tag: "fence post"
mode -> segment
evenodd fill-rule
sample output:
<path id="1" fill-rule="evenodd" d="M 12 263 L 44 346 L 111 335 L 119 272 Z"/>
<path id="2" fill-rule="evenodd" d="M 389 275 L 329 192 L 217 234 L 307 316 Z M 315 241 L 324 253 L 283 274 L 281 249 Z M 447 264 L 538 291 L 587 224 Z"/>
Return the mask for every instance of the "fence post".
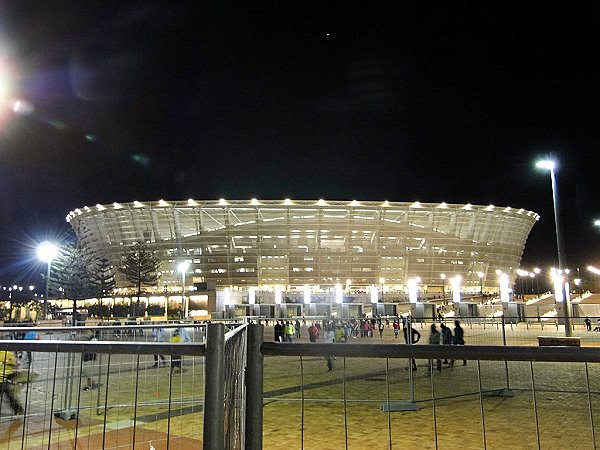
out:
<path id="1" fill-rule="evenodd" d="M 246 450 L 260 450 L 263 446 L 262 437 L 263 439 L 263 357 L 261 351 L 261 346 L 263 339 L 264 327 L 261 325 L 250 324 L 248 328 L 247 341 L 246 395 L 246 413 L 245 418 L 246 422 L 245 427 L 246 431 L 245 446 Z"/>
<path id="2" fill-rule="evenodd" d="M 207 325 L 207 331 L 205 365 L 205 391 L 203 435 L 203 448 L 209 450 L 224 450 L 224 354 L 225 346 L 224 325 L 220 323 L 211 324 Z"/>

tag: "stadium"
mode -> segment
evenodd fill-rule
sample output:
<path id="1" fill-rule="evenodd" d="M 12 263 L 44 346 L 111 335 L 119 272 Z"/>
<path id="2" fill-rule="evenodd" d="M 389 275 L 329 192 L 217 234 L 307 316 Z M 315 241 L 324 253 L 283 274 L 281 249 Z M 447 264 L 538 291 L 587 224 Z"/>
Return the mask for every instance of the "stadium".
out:
<path id="1" fill-rule="evenodd" d="M 203 201 L 190 199 L 186 201 L 164 201 L 117 203 L 78 208 L 68 214 L 67 219 L 80 241 L 118 267 L 125 252 L 136 242 L 145 242 L 161 261 L 161 276 L 154 290 L 165 292 L 182 288 L 182 277 L 176 269 L 180 263 L 187 262 L 187 284 L 207 283 L 219 290 L 246 292 L 250 290 L 300 292 L 308 286 L 312 292 L 330 292 L 341 284 L 357 292 L 366 292 L 370 286 L 381 286 L 382 291 L 407 292 L 411 280 L 417 280 L 422 292 L 446 292 L 446 281 L 459 275 L 461 292 L 497 292 L 499 272 L 507 274 L 512 285 L 516 277 L 527 237 L 539 215 L 531 211 L 509 207 L 441 203 L 307 200 L 225 200 Z M 117 271 L 117 287 L 128 288 L 127 283 Z"/>

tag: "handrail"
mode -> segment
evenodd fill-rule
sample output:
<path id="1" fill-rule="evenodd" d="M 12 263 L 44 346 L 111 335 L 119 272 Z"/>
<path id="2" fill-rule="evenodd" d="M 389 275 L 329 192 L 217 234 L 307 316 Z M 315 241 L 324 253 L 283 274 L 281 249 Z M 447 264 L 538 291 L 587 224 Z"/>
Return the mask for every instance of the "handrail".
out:
<path id="1" fill-rule="evenodd" d="M 225 333 L 225 340 L 226 342 L 229 340 L 238 333 L 242 331 L 249 326 L 247 325 L 249 324 L 245 323 Z"/>
<path id="2" fill-rule="evenodd" d="M 206 345 L 198 343 L 171 343 L 149 342 L 124 342 L 102 341 L 68 341 L 46 340 L 0 340 L 0 349 L 14 351 L 27 351 L 61 353 L 84 353 L 141 354 L 147 355 L 162 354 L 170 354 L 189 356 L 204 356 L 206 352 Z"/>
<path id="3" fill-rule="evenodd" d="M 325 344 L 313 343 L 309 344 L 264 342 L 261 346 L 261 353 L 266 356 L 325 356 L 348 357 L 377 358 L 451 359 L 480 360 L 559 362 L 600 362 L 600 348 L 588 347 L 574 347 L 494 346 L 430 345 L 382 344 Z"/>

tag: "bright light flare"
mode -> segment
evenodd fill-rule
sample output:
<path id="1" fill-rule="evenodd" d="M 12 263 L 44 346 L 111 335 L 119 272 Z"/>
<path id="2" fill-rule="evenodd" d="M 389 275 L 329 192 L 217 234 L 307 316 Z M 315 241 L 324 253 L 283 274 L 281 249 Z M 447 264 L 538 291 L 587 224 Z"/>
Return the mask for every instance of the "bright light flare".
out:
<path id="1" fill-rule="evenodd" d="M 49 263 L 56 258 L 58 251 L 58 247 L 54 244 L 48 241 L 44 241 L 38 246 L 37 251 L 37 255 L 40 260 L 45 263 Z"/>
<path id="2" fill-rule="evenodd" d="M 536 163 L 536 167 L 542 169 L 553 171 L 555 169 L 556 165 L 554 161 L 552 160 L 541 160 Z"/>

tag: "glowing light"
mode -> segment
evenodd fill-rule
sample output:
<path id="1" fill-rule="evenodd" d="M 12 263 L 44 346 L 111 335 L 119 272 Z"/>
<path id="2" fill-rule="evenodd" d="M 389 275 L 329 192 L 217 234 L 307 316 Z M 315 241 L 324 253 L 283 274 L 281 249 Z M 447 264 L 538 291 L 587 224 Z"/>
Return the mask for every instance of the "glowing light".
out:
<path id="1" fill-rule="evenodd" d="M 249 289 L 248 296 L 248 302 L 250 305 L 254 305 L 256 301 L 256 295 L 254 287 L 250 287 Z"/>
<path id="2" fill-rule="evenodd" d="M 360 206 L 360 203 L 358 201 L 354 200 L 352 200 L 352 203 L 351 201 L 350 206 L 357 207 L 355 206 Z"/>
<path id="3" fill-rule="evenodd" d="M 306 285 L 303 287 L 304 295 L 304 304 L 310 304 L 311 302 L 311 295 L 310 286 Z"/>
<path id="4" fill-rule="evenodd" d="M 456 275 L 452 280 L 452 285 L 453 293 L 452 291 L 453 298 L 453 302 L 456 303 L 460 303 L 461 301 L 461 281 L 462 279 L 460 275 Z"/>
<path id="5" fill-rule="evenodd" d="M 228 205 L 227 201 L 225 199 L 221 198 L 220 200 L 219 198 L 219 204 L 220 206 L 224 206 Z"/>
<path id="6" fill-rule="evenodd" d="M 440 276 L 441 279 L 444 280 L 447 278 L 445 274 L 443 272 Z"/>
<path id="7" fill-rule="evenodd" d="M 252 198 L 251 200 L 251 204 L 255 206 L 260 204 L 259 203 L 257 199 L 256 198 Z"/>
<path id="8" fill-rule="evenodd" d="M 338 282 L 335 286 L 335 300 L 337 304 L 339 304 L 343 303 L 343 296 L 342 285 L 339 283 Z"/>
<path id="9" fill-rule="evenodd" d="M 482 272 L 478 272 L 477 275 L 481 280 L 484 276 L 484 273 Z"/>
<path id="10" fill-rule="evenodd" d="M 134 206 L 135 208 L 139 208 L 143 207 L 143 204 L 142 203 L 138 201 L 134 201 Z"/>
<path id="11" fill-rule="evenodd" d="M 188 199 L 188 206 L 196 206 L 198 205 L 197 202 L 192 199 Z"/>
<path id="12" fill-rule="evenodd" d="M 55 244 L 45 241 L 38 246 L 37 251 L 37 255 L 40 260 L 45 263 L 51 263 L 56 257 L 58 253 L 58 248 Z"/>
<path id="13" fill-rule="evenodd" d="M 34 112 L 34 106 L 30 103 L 24 100 L 15 100 L 12 104 L 12 108 L 15 113 L 25 115 L 29 115 Z"/>
<path id="14" fill-rule="evenodd" d="M 554 161 L 552 160 L 541 160 L 536 163 L 536 167 L 543 169 L 550 170 L 550 171 L 554 170 L 556 165 Z"/>
<path id="15" fill-rule="evenodd" d="M 378 303 L 379 297 L 379 295 L 377 287 L 374 285 L 369 286 L 370 292 L 371 303 L 376 304 L 374 303 Z"/>
<path id="16" fill-rule="evenodd" d="M 587 270 L 597 275 L 600 275 L 600 269 L 597 268 L 593 266 L 589 266 L 588 265 Z"/>
<path id="17" fill-rule="evenodd" d="M 419 201 L 415 201 L 412 205 L 409 206 L 412 208 L 421 208 L 421 203 Z"/>
<path id="18" fill-rule="evenodd" d="M 445 209 L 449 208 L 448 207 L 446 202 L 442 202 L 442 203 L 438 205 L 438 208 Z"/>
<path id="19" fill-rule="evenodd" d="M 114 202 L 113 205 L 114 209 L 122 209 L 123 207 L 122 205 L 116 202 Z"/>
<path id="20" fill-rule="evenodd" d="M 91 142 L 95 142 L 96 140 L 96 136 L 90 133 L 86 133 L 85 136 L 86 141 Z"/>
<path id="21" fill-rule="evenodd" d="M 317 203 L 318 206 L 325 206 L 327 205 L 324 199 L 320 199 Z"/>
<path id="22" fill-rule="evenodd" d="M 165 207 L 170 205 L 165 201 L 162 199 L 160 199 L 158 203 L 159 208 L 160 207 Z"/>
<path id="23" fill-rule="evenodd" d="M 533 269 L 533 270 L 535 274 L 539 274 L 541 271 L 541 269 L 536 267 L 536 268 Z"/>
<path id="24" fill-rule="evenodd" d="M 98 211 L 101 211 L 105 209 L 105 207 L 103 205 L 97 204 L 96 207 Z"/>
<path id="25" fill-rule="evenodd" d="M 182 274 L 185 274 L 189 267 L 189 263 L 186 261 L 179 263 L 177 267 L 178 272 Z"/>
<path id="26" fill-rule="evenodd" d="M 385 278 L 381 277 L 379 279 L 379 283 L 383 285 L 385 282 Z"/>
<path id="27" fill-rule="evenodd" d="M 564 301 L 563 288 L 563 277 L 560 275 L 555 275 L 553 279 L 554 290 L 554 294 L 556 302 L 560 303 Z"/>
<path id="28" fill-rule="evenodd" d="M 291 199 L 287 198 L 284 201 L 284 205 L 289 206 L 289 205 L 293 205 L 293 201 L 292 203 Z"/>
<path id="29" fill-rule="evenodd" d="M 409 279 L 407 283 L 408 284 L 409 296 L 409 302 L 415 304 L 413 303 L 417 303 L 418 291 L 417 281 L 414 279 Z"/>
<path id="30" fill-rule="evenodd" d="M 282 302 L 282 286 L 280 285 L 276 285 L 275 288 L 275 304 L 280 305 Z"/>

